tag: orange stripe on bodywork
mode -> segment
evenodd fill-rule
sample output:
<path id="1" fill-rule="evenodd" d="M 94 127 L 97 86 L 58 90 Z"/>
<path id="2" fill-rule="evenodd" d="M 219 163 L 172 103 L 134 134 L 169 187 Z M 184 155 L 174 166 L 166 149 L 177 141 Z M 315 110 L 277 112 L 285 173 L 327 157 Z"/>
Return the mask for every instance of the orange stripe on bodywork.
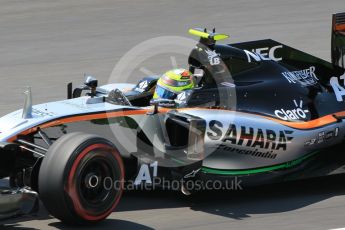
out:
<path id="1" fill-rule="evenodd" d="M 337 24 L 339 25 L 335 25 L 335 31 L 344 31 L 345 29 L 345 24 Z"/>
<path id="2" fill-rule="evenodd" d="M 280 120 L 275 118 L 267 117 L 263 117 L 269 120 L 271 120 L 286 126 L 297 129 L 311 129 L 316 128 L 327 125 L 338 121 L 337 120 L 333 115 L 327 115 L 325 116 L 320 118 L 305 122 L 291 122 Z"/>
<path id="3" fill-rule="evenodd" d="M 337 119 L 333 116 L 345 116 L 345 111 L 327 115 L 323 117 L 308 121 L 304 122 L 292 122 L 286 121 L 271 117 L 262 115 L 249 113 L 247 112 L 236 111 L 234 112 L 239 113 L 248 114 L 261 117 L 265 119 L 273 121 L 292 128 L 299 129 L 312 129 L 327 125 L 333 123 L 337 122 Z M 229 111 L 231 110 L 219 109 L 198 108 L 182 108 L 184 109 L 179 109 L 180 111 L 187 110 L 220 110 Z"/>
<path id="4" fill-rule="evenodd" d="M 112 118 L 114 117 L 134 115 L 142 115 L 153 110 L 153 107 L 145 109 L 125 111 L 111 112 L 100 113 L 96 114 L 84 115 L 79 115 L 71 117 L 59 119 L 54 121 L 48 122 L 38 126 L 29 129 L 24 131 L 17 135 L 7 140 L 7 141 L 12 142 L 17 139 L 17 136 L 22 135 L 27 135 L 31 133 L 35 132 L 40 128 L 46 128 L 59 125 L 68 123 L 98 119 Z M 345 111 L 339 112 L 333 114 L 327 115 L 323 117 L 309 121 L 303 122 L 290 122 L 267 116 L 249 113 L 245 112 L 236 111 L 234 112 L 238 113 L 248 114 L 256 116 L 279 123 L 285 126 L 296 129 L 312 129 L 320 127 L 331 124 L 337 122 L 337 119 L 333 116 L 345 116 Z M 176 110 L 180 111 L 193 110 L 218 110 L 231 111 L 229 110 L 221 109 L 201 108 L 182 108 Z M 159 113 L 166 113 L 172 109 L 166 108 L 159 108 Z"/>
<path id="5" fill-rule="evenodd" d="M 63 118 L 42 124 L 32 128 L 26 130 L 17 135 L 12 137 L 7 140 L 8 142 L 12 142 L 17 139 L 18 135 L 27 135 L 31 133 L 35 132 L 39 129 L 46 128 L 63 124 L 75 122 L 92 120 L 97 119 L 113 118 L 114 117 L 133 115 L 140 115 L 145 114 L 151 110 L 149 109 L 144 109 L 142 110 L 118 111 L 119 112 L 105 112 L 96 114 L 82 115 L 78 115 L 71 117 Z"/>
<path id="6" fill-rule="evenodd" d="M 129 111 L 109 112 L 96 114 L 84 115 L 76 116 L 65 118 L 64 118 L 57 120 L 51 122 L 45 123 L 39 126 L 41 128 L 45 128 L 49 127 L 63 124 L 68 123 L 76 122 L 81 121 L 85 121 L 98 119 L 102 119 L 115 117 L 133 115 L 138 115 L 145 114 L 149 111 L 147 110 L 133 110 Z"/>
<path id="7" fill-rule="evenodd" d="M 292 128 L 299 129 L 311 129 L 316 128 L 337 122 L 337 119 L 333 116 L 345 116 L 345 111 L 332 114 L 324 116 L 323 117 L 308 121 L 304 122 L 290 122 L 267 116 L 256 114 L 247 113 L 247 112 L 236 111 L 234 112 L 239 113 L 248 114 L 261 117 L 265 119 L 273 121 Z M 195 109 L 206 110 L 220 110 L 229 111 L 231 110 L 219 109 L 198 108 L 193 108 Z M 179 110 L 187 110 L 194 109 L 192 108 L 186 108 L 182 109 Z"/>
<path id="8" fill-rule="evenodd" d="M 334 123 L 338 121 L 336 117 L 345 117 L 345 111 L 340 111 L 342 112 L 337 112 L 333 114 L 327 115 L 320 118 L 305 122 L 290 122 L 282 121 L 278 119 L 267 117 L 267 119 L 273 120 L 282 124 L 288 126 L 292 128 L 301 129 L 311 129 L 316 128 Z"/>

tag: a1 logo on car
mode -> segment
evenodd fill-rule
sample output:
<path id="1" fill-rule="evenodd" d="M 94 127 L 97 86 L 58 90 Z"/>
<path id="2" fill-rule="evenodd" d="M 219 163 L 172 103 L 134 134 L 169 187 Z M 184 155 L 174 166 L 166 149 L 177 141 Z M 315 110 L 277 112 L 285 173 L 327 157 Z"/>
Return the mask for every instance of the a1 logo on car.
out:
<path id="1" fill-rule="evenodd" d="M 345 88 L 342 86 L 341 86 L 337 77 L 331 77 L 330 80 L 330 84 L 332 87 L 335 94 L 336 98 L 338 102 L 342 102 L 343 100 L 343 96 L 345 96 Z M 345 87 L 345 72 L 343 75 L 339 77 L 342 81 L 343 79 L 343 84 Z"/>
<path id="2" fill-rule="evenodd" d="M 152 184 L 152 178 L 156 177 L 158 172 L 158 162 L 156 161 L 150 164 L 143 164 L 141 165 L 137 176 L 134 182 L 134 185 L 138 185 L 142 183 L 151 184 Z M 151 177 L 150 168 L 154 169 L 153 170 L 152 175 Z"/>

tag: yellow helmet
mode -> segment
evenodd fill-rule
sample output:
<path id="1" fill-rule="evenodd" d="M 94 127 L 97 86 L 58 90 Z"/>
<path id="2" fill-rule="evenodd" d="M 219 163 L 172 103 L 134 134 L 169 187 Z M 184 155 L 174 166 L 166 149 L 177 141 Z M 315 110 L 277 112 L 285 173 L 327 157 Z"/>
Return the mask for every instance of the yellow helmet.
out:
<path id="1" fill-rule="evenodd" d="M 177 95 L 183 91 L 191 89 L 195 87 L 191 72 L 185 69 L 173 69 L 163 74 L 158 80 L 153 98 L 156 99 L 160 98 L 165 99 L 175 99 Z"/>

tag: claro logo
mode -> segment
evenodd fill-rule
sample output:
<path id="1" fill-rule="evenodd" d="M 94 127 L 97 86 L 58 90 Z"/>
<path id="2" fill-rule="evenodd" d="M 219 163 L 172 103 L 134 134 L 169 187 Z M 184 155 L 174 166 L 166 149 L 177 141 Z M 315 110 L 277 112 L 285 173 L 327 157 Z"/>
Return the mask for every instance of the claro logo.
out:
<path id="1" fill-rule="evenodd" d="M 270 48 L 269 47 L 259 48 L 253 49 L 252 51 L 244 50 L 245 54 L 246 53 L 248 60 L 248 62 L 257 61 L 267 60 L 280 61 L 282 60 L 282 57 L 278 57 L 276 53 L 278 49 L 284 48 L 283 47 L 282 45 L 278 45 Z"/>
<path id="2" fill-rule="evenodd" d="M 295 100 L 293 100 L 293 102 L 295 106 L 295 108 L 289 109 L 283 109 L 275 110 L 274 112 L 277 117 L 283 120 L 295 120 L 306 119 L 307 117 L 307 113 L 309 113 L 309 110 L 305 109 L 304 111 L 303 108 L 303 101 L 301 100 L 300 99 L 299 103 Z"/>

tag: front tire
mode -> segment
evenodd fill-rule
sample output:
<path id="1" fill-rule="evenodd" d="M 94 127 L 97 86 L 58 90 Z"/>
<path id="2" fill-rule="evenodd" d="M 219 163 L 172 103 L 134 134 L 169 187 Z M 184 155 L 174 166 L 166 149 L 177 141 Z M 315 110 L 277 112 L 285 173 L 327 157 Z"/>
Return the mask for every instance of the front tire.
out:
<path id="1" fill-rule="evenodd" d="M 120 199 L 123 189 L 124 175 L 124 168 L 121 157 L 115 146 L 107 140 L 98 136 L 81 133 L 70 133 L 59 138 L 49 149 L 42 163 L 39 174 L 39 192 L 41 200 L 49 212 L 55 217 L 64 222 L 78 224 L 99 222 L 109 216 L 118 203 Z"/>

